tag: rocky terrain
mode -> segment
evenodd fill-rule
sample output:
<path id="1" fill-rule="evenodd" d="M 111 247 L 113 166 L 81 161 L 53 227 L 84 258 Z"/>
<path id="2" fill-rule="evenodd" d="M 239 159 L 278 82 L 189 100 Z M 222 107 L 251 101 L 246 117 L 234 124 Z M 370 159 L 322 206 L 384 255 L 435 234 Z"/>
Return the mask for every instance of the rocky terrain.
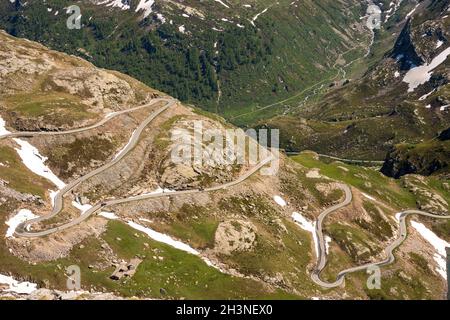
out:
<path id="1" fill-rule="evenodd" d="M 201 121 L 205 128 L 222 131 L 234 127 L 219 117 L 173 100 L 174 104 L 158 116 L 146 127 L 134 148 L 112 167 L 84 181 L 63 197 L 63 210 L 56 216 L 32 225 L 32 232 L 61 226 L 83 214 L 90 205 L 101 204 L 112 199 L 131 198 L 130 202 L 110 205 L 68 229 L 40 237 L 25 238 L 13 233 L 18 219 L 45 215 L 51 210 L 54 191 L 113 160 L 127 144 L 136 129 L 149 115 L 163 106 L 162 101 L 118 116 L 91 130 L 71 134 L 0 140 L 0 278 L 2 298 L 95 299 L 109 298 L 166 299 L 225 299 L 310 298 L 337 299 L 347 298 L 370 299 L 444 299 L 446 282 L 441 269 L 443 255 L 420 231 L 432 229 L 436 236 L 448 241 L 448 222 L 412 217 L 407 240 L 396 253 L 396 262 L 382 269 L 382 289 L 370 290 L 366 287 L 367 275 L 363 272 L 350 274 L 344 286 L 326 290 L 311 280 L 317 258 L 314 222 L 324 210 L 345 200 L 342 184 L 348 185 L 353 195 L 352 203 L 331 214 L 324 223 L 329 261 L 322 277 L 332 282 L 342 269 L 377 260 L 383 257 L 383 250 L 398 234 L 397 214 L 406 208 L 436 211 L 448 210 L 450 194 L 446 180 L 436 175 L 428 177 L 405 176 L 394 180 L 381 174 L 379 169 L 322 160 L 318 153 L 304 152 L 292 158 L 281 155 L 277 175 L 262 175 L 257 172 L 237 184 L 221 189 L 205 190 L 238 179 L 254 168 L 254 164 L 227 165 L 205 162 L 203 166 L 173 164 L 170 158 L 174 144 L 172 138 L 180 135 L 180 130 L 193 131 L 193 121 Z M 78 58 L 55 52 L 35 43 L 0 33 L 0 52 L 9 63 L 0 64 L 1 80 L 7 87 L 0 97 L 0 135 L 7 131 L 34 130 L 50 131 L 85 126 L 100 121 L 111 113 L 150 103 L 156 96 L 166 96 L 120 73 L 99 69 Z M 68 294 L 66 268 L 75 265 L 81 270 L 81 292 Z M 33 163 L 42 163 L 44 170 L 32 170 L 23 154 L 28 142 Z M 113 273 L 128 266 L 132 260 L 137 269 L 118 279 L 110 279 Z M 59 100 L 62 94 L 70 101 L 78 101 L 82 117 L 71 114 L 78 108 Z M 137 196 L 154 192 L 159 193 L 159 197 L 132 200 Z M 166 189 L 181 190 L 199 189 L 198 193 L 171 193 Z M 54 117 L 62 109 L 67 110 L 63 122 L 58 122 Z M 78 75 L 72 83 L 67 83 L 67 75 Z M 220 159 L 218 153 L 206 153 Z M 27 63 L 19 64 L 18 57 Z"/>

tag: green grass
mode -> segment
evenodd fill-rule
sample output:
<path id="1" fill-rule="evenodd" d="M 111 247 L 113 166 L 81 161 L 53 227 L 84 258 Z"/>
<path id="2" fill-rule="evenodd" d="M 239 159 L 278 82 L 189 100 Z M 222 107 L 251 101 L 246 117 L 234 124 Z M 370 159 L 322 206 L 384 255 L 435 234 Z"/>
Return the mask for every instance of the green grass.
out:
<path id="1" fill-rule="evenodd" d="M 346 252 L 355 263 L 365 262 L 371 257 L 378 254 L 381 250 L 374 242 L 369 235 L 363 232 L 359 229 L 348 225 L 344 225 L 339 223 L 332 223 L 325 226 L 326 233 Z M 360 249 L 367 249 L 369 250 L 364 252 L 365 253 L 360 252 Z"/>
<path id="2" fill-rule="evenodd" d="M 381 241 L 390 239 L 393 235 L 393 231 L 389 221 L 385 220 L 379 210 L 372 202 L 364 201 L 363 206 L 366 211 L 369 215 L 371 219 L 370 222 L 364 219 L 358 218 L 354 220 L 355 223 L 367 231 Z"/>
<path id="3" fill-rule="evenodd" d="M 147 213 L 147 217 L 151 219 L 157 217 L 164 219 L 164 223 L 159 223 L 156 221 L 152 224 L 152 228 L 163 233 L 170 234 L 183 241 L 188 243 L 193 247 L 199 249 L 214 248 L 215 233 L 219 224 L 218 219 L 214 217 L 209 210 L 204 207 L 194 205 L 184 204 L 175 214 L 171 215 L 164 213 Z"/>
<path id="4" fill-rule="evenodd" d="M 15 277 L 36 282 L 40 285 L 65 290 L 66 276 L 63 271 L 68 265 L 78 265 L 81 270 L 81 280 L 82 288 L 86 290 L 105 291 L 111 292 L 128 297 L 136 296 L 142 298 L 146 297 L 155 298 L 219 299 L 298 299 L 299 297 L 280 290 L 269 292 L 263 284 L 252 280 L 233 277 L 222 273 L 214 268 L 207 266 L 199 257 L 189 254 L 152 240 L 145 235 L 137 232 L 139 237 L 135 237 L 136 231 L 130 227 L 118 221 L 110 221 L 107 230 L 100 238 L 90 237 L 82 242 L 84 248 L 78 245 L 73 248 L 68 257 L 49 262 L 39 263 L 35 265 L 29 264 L 10 254 L 4 241 L 0 243 L 0 272 L 5 273 L 12 272 Z M 106 241 L 120 258 L 127 259 L 139 255 L 143 260 L 133 278 L 119 281 L 114 281 L 108 278 L 114 270 L 113 266 L 102 270 L 88 267 L 100 261 L 105 261 L 101 254 L 101 240 Z M 165 290 L 166 294 L 159 293 L 161 288 Z M 153 258 L 153 256 L 163 257 L 163 260 Z M 5 208 L 0 206 L 0 212 L 4 212 Z M 0 232 L 5 232 L 3 223 Z"/>
<path id="5" fill-rule="evenodd" d="M 10 110 L 16 112 L 23 117 L 33 118 L 44 117 L 45 123 L 49 123 L 55 125 L 73 125 L 74 122 L 93 118 L 94 114 L 87 111 L 87 106 L 82 104 L 79 97 L 59 92 L 47 92 L 43 93 L 39 92 L 33 92 L 31 93 L 17 94 L 4 99 L 6 107 Z"/>
<path id="6" fill-rule="evenodd" d="M 60 178 L 70 178 L 81 168 L 89 168 L 92 160 L 103 162 L 107 160 L 118 149 L 118 144 L 115 139 L 108 139 L 97 136 L 93 136 L 88 138 L 76 138 L 73 142 L 66 144 L 52 147 L 49 156 L 49 163 L 50 167 L 58 169 Z"/>
<path id="7" fill-rule="evenodd" d="M 0 179 L 9 182 L 8 187 L 9 187 L 20 192 L 40 196 L 41 198 L 45 198 L 46 189 L 47 190 L 55 187 L 49 181 L 33 173 L 24 165 L 14 149 L 6 146 L 0 146 L 0 162 L 6 165 L 4 166 L 0 166 Z"/>
<path id="8" fill-rule="evenodd" d="M 292 222 L 282 219 L 286 227 L 288 232 L 277 236 L 267 228 L 267 226 L 257 222 L 255 219 L 251 219 L 258 229 L 258 233 L 255 243 L 255 247 L 248 251 L 239 252 L 235 252 L 231 255 L 221 255 L 221 259 L 246 275 L 250 275 L 276 277 L 277 274 L 281 274 L 285 280 L 290 282 L 294 288 L 305 295 L 316 286 L 305 272 L 312 259 L 312 240 L 309 233 L 302 230 Z"/>
<path id="9" fill-rule="evenodd" d="M 336 180 L 344 182 L 372 196 L 400 209 L 411 208 L 415 208 L 416 204 L 414 196 L 401 186 L 399 181 L 386 177 L 376 170 L 359 166 L 345 164 L 338 162 L 327 164 L 315 159 L 312 153 L 305 152 L 300 155 L 292 157 L 293 160 L 308 168 L 319 168 L 321 174 Z M 345 168 L 346 170 L 342 169 L 341 167 Z"/>
<path id="10" fill-rule="evenodd" d="M 128 259 L 137 254 L 145 257 L 134 277 L 120 285 L 119 292 L 129 295 L 134 295 L 140 292 L 148 292 L 151 296 L 160 297 L 160 289 L 164 288 L 167 293 L 166 297 L 196 299 L 262 298 L 294 298 L 294 296 L 279 291 L 272 294 L 265 292 L 262 285 L 253 281 L 229 276 L 224 274 L 213 268 L 208 266 L 199 258 L 163 244 L 155 242 L 144 236 L 134 237 L 134 231 L 122 223 L 112 221 L 109 225 L 108 230 L 104 237 L 113 249 L 120 257 Z M 163 260 L 153 259 L 155 254 L 164 258 Z M 117 237 L 121 237 L 122 241 L 117 241 Z M 145 247 L 144 243 L 148 243 L 149 247 Z"/>

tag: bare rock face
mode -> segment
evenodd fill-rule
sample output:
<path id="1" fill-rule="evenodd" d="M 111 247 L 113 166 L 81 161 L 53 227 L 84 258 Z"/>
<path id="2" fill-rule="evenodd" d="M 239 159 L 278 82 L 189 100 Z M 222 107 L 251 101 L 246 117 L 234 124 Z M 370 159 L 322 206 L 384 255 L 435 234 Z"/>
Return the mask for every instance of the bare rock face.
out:
<path id="1" fill-rule="evenodd" d="M 409 175 L 404 178 L 404 183 L 405 187 L 409 189 L 417 198 L 417 204 L 419 209 L 432 213 L 439 215 L 443 215 L 447 212 L 450 205 L 442 196 L 428 189 L 426 185 L 422 176 L 416 175 Z"/>
<path id="2" fill-rule="evenodd" d="M 22 202 L 36 203 L 40 205 L 44 204 L 44 203 L 41 197 L 29 194 L 19 192 L 13 189 L 8 187 L 9 182 L 4 180 L 0 179 L 0 205 L 12 199 Z"/>
<path id="3" fill-rule="evenodd" d="M 49 50 L 42 46 L 27 40 L 13 38 L 0 30 L 0 111 L 9 125 L 20 131 L 30 131 L 41 130 L 46 131 L 65 130 L 75 127 L 85 126 L 96 118 L 103 117 L 112 111 L 116 111 L 143 104 L 150 98 L 154 98 L 157 93 L 133 79 L 115 72 L 99 69 L 84 60 Z"/>
<path id="4" fill-rule="evenodd" d="M 207 141 L 201 141 L 202 155 L 201 163 L 196 162 L 193 156 L 180 163 L 174 161 L 171 156 L 166 157 L 160 166 L 162 171 L 160 178 L 161 184 L 166 188 L 177 190 L 195 187 L 205 187 L 214 184 L 222 184 L 232 180 L 236 172 L 241 168 L 242 164 L 237 164 L 235 160 L 234 151 L 230 148 L 231 142 L 223 143 L 223 148 L 215 149 L 214 146 L 215 140 Z M 195 119 L 186 119 L 176 122 L 172 128 L 171 135 L 172 142 L 166 153 L 170 155 L 171 151 L 176 150 L 181 138 L 185 135 L 193 135 Z M 226 132 L 224 127 L 217 123 L 204 118 L 200 120 L 204 132 L 211 130 L 215 130 L 226 138 Z M 192 140 L 191 147 L 195 144 L 194 140 Z"/>
<path id="5" fill-rule="evenodd" d="M 256 227 L 252 223 L 248 221 L 238 220 L 228 220 L 230 221 L 223 222 L 219 225 L 215 235 L 216 251 L 225 254 L 231 254 L 234 252 L 245 251 L 249 251 L 254 247 L 256 239 Z"/>
<path id="6" fill-rule="evenodd" d="M 36 290 L 29 294 L 25 294 L 7 293 L 0 294 L 0 298 L 14 300 L 123 300 L 124 298 L 118 296 L 112 293 L 104 292 L 75 291 L 64 291 L 41 288 Z"/>
<path id="7" fill-rule="evenodd" d="M 47 53 L 39 51 L 44 47 L 37 44 L 24 40 L 20 41 L 14 40 L 1 31 L 0 32 L 0 95 L 14 93 L 18 91 L 26 91 L 31 90 L 37 74 L 41 74 L 57 66 L 55 60 Z"/>
<path id="8" fill-rule="evenodd" d="M 58 90 L 62 90 L 76 96 L 82 97 L 83 103 L 96 109 L 100 110 L 105 108 L 109 108 L 113 110 L 118 110 L 123 106 L 133 101 L 134 97 L 134 92 L 130 84 L 114 75 L 105 71 L 91 68 L 82 67 L 68 70 L 58 70 L 52 74 L 51 84 Z"/>

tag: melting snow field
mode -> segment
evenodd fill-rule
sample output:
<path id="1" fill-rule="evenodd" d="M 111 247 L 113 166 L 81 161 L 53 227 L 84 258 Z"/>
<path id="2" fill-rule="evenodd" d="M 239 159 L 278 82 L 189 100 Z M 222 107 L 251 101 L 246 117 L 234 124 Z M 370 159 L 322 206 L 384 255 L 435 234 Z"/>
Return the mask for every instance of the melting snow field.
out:
<path id="1" fill-rule="evenodd" d="M 117 7 L 123 9 L 121 10 L 126 10 L 130 9 L 130 5 L 128 4 L 123 3 L 123 1 L 121 0 L 106 0 L 99 3 L 97 4 L 100 5 L 105 4 L 106 6 L 113 7 Z"/>
<path id="2" fill-rule="evenodd" d="M 319 254 L 319 243 L 318 238 L 316 233 L 316 229 L 315 222 L 311 222 L 309 221 L 300 214 L 296 212 L 295 211 L 292 215 L 292 219 L 304 230 L 312 233 L 313 237 L 314 245 L 317 257 Z M 327 243 L 328 243 L 328 239 L 325 239 Z"/>
<path id="3" fill-rule="evenodd" d="M 408 83 L 409 87 L 408 92 L 414 92 L 415 89 L 421 85 L 429 81 L 432 75 L 433 70 L 437 68 L 441 64 L 445 61 L 450 54 L 450 47 L 449 47 L 434 58 L 432 62 L 428 64 L 413 68 L 407 72 L 402 82 Z"/>
<path id="4" fill-rule="evenodd" d="M 13 139 L 20 147 L 20 149 L 16 148 L 16 150 L 26 167 L 34 173 L 47 179 L 54 183 L 59 189 L 65 188 L 65 183 L 56 176 L 44 163 L 47 158 L 41 156 L 36 148 L 26 141 L 18 139 Z"/>
<path id="5" fill-rule="evenodd" d="M 132 134 L 127 144 L 115 155 L 114 160 L 120 157 L 125 150 L 131 143 L 136 131 L 136 129 Z"/>
<path id="6" fill-rule="evenodd" d="M 415 221 L 411 221 L 412 227 L 417 230 L 422 237 L 426 240 L 438 251 L 434 254 L 434 258 L 438 266 L 435 270 L 445 279 L 447 279 L 446 262 L 446 247 L 450 247 L 450 243 L 446 242 L 445 240 L 441 239 L 433 232 L 424 225 Z"/>
<path id="7" fill-rule="evenodd" d="M 144 233 L 148 235 L 152 239 L 159 242 L 164 243 L 170 246 L 185 252 L 198 256 L 200 256 L 200 252 L 199 252 L 185 243 L 175 240 L 169 236 L 155 231 L 147 227 L 138 224 L 132 221 L 128 221 L 128 225 L 135 229 Z M 204 262 L 209 266 L 213 267 L 221 271 L 223 271 L 216 266 L 207 258 L 201 257 Z"/>
<path id="8" fill-rule="evenodd" d="M 229 6 L 222 1 L 220 0 L 214 0 L 214 1 L 219 3 L 225 7 L 227 8 L 231 8 Z"/>
<path id="9" fill-rule="evenodd" d="M 45 164 L 46 158 L 40 155 L 38 150 L 28 142 L 20 139 L 12 139 L 21 147 L 15 149 L 25 166 L 34 173 L 47 179 L 54 183 L 59 189 L 65 188 L 65 183 L 56 176 Z M 17 226 L 21 223 L 37 217 L 30 210 L 22 209 L 12 218 L 8 221 L 6 223 L 9 227 L 7 231 L 6 237 L 12 237 Z M 0 117 L 0 135 L 11 133 L 5 129 L 5 121 Z M 53 206 L 55 195 L 56 197 L 57 192 L 50 190 L 50 196 Z"/>
<path id="10" fill-rule="evenodd" d="M 327 236 L 325 236 L 325 245 L 326 253 L 329 254 L 330 245 L 332 241 L 331 237 Z"/>
<path id="11" fill-rule="evenodd" d="M 109 212 L 103 212 L 99 213 L 99 216 L 101 216 L 108 219 L 113 220 L 117 220 L 118 218 L 119 217 L 114 214 L 115 213 Z"/>
<path id="12" fill-rule="evenodd" d="M 274 198 L 273 198 L 276 203 L 282 207 L 285 207 L 287 205 L 286 201 L 279 196 L 274 196 Z"/>
<path id="13" fill-rule="evenodd" d="M 10 131 L 6 130 L 5 126 L 6 124 L 4 120 L 3 120 L 1 116 L 0 117 L 0 136 L 5 135 L 10 133 Z"/>
<path id="14" fill-rule="evenodd" d="M 5 284 L 9 286 L 9 288 L 4 290 L 4 291 L 9 292 L 14 292 L 20 294 L 29 294 L 36 290 L 38 285 L 30 282 L 20 282 L 9 276 L 7 276 L 0 274 L 0 284 Z"/>
<path id="15" fill-rule="evenodd" d="M 9 219 L 6 223 L 8 226 L 7 232 L 6 233 L 6 238 L 13 237 L 15 231 L 18 225 L 24 222 L 39 217 L 35 215 L 29 210 L 27 209 L 22 209 L 13 217 Z"/>
<path id="16" fill-rule="evenodd" d="M 144 18 L 146 18 L 152 11 L 152 7 L 155 1 L 156 0 L 140 0 L 140 1 L 135 11 L 136 12 L 143 10 L 144 12 Z"/>
<path id="17" fill-rule="evenodd" d="M 132 197 L 129 198 L 132 199 L 133 199 L 144 196 L 155 195 L 166 193 L 170 193 L 175 192 L 174 190 L 166 189 L 164 189 L 160 187 L 157 188 L 157 189 L 151 192 L 142 194 Z"/>
<path id="18" fill-rule="evenodd" d="M 173 239 L 169 236 L 155 231 L 147 227 L 145 227 L 134 222 L 130 221 L 127 224 L 133 228 L 146 234 L 153 240 L 167 244 L 175 248 L 189 253 L 195 255 L 199 255 L 200 253 L 196 250 L 189 246 L 179 241 Z"/>
<path id="19" fill-rule="evenodd" d="M 72 205 L 76 208 L 82 213 L 80 214 L 84 214 L 87 211 L 93 207 L 89 204 L 83 204 L 85 205 L 78 203 L 80 202 L 74 201 L 72 201 Z"/>

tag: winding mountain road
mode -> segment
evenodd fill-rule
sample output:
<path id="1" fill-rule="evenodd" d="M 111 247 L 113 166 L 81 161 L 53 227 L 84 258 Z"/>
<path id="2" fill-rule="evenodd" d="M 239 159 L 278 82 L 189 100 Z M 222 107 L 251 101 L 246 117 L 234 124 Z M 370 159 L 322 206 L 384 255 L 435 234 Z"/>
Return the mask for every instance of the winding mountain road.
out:
<path id="1" fill-rule="evenodd" d="M 151 103 L 141 106 L 114 113 L 92 126 L 60 132 L 16 132 L 0 136 L 0 140 L 10 138 L 28 137 L 72 134 L 87 131 L 101 126 L 112 119 L 123 114 L 132 112 L 136 110 L 149 107 L 159 102 L 166 102 L 166 105 L 155 111 L 146 118 L 138 127 L 133 134 L 129 142 L 126 146 L 115 159 L 99 168 L 71 182 L 58 192 L 54 199 L 53 210 L 48 214 L 27 221 L 19 225 L 15 231 L 15 235 L 22 237 L 33 238 L 46 236 L 72 227 L 82 222 L 101 209 L 115 205 L 137 201 L 186 194 L 193 194 L 205 192 L 211 192 L 226 189 L 241 183 L 248 179 L 254 174 L 274 160 L 276 159 L 272 153 L 264 160 L 234 181 L 221 185 L 201 190 L 197 189 L 180 191 L 166 192 L 154 194 L 146 194 L 128 198 L 108 200 L 97 204 L 86 211 L 74 220 L 54 228 L 33 232 L 28 230 L 31 225 L 53 218 L 63 210 L 63 202 L 64 196 L 73 190 L 83 182 L 94 176 L 99 174 L 112 167 L 124 158 L 136 145 L 145 128 L 158 116 L 176 103 L 178 100 L 166 98 L 153 99 Z"/>
<path id="2" fill-rule="evenodd" d="M 28 137 L 72 134 L 91 130 L 101 126 L 117 116 L 152 106 L 159 102 L 166 102 L 166 105 L 150 114 L 136 129 L 127 145 L 114 160 L 80 178 L 73 181 L 60 190 L 54 199 L 53 211 L 48 214 L 27 221 L 19 225 L 14 234 L 20 237 L 33 238 L 47 236 L 68 229 L 81 223 L 100 210 L 111 206 L 143 200 L 160 198 L 171 196 L 193 194 L 223 190 L 242 183 L 275 159 L 272 153 L 264 160 L 234 181 L 221 185 L 205 189 L 198 189 L 147 194 L 127 198 L 108 200 L 97 204 L 72 221 L 50 229 L 34 232 L 29 230 L 30 225 L 50 219 L 63 211 L 63 199 L 65 195 L 73 190 L 83 182 L 96 175 L 112 167 L 124 158 L 137 144 L 145 128 L 158 116 L 172 106 L 178 101 L 170 98 L 158 98 L 148 104 L 114 113 L 92 126 L 60 132 L 16 132 L 0 136 L 0 140 L 10 138 Z M 323 211 L 317 219 L 315 230 L 319 246 L 317 264 L 311 275 L 311 279 L 318 285 L 328 289 L 338 287 L 344 284 L 346 275 L 364 270 L 373 267 L 380 267 L 388 265 L 395 261 L 394 251 L 407 239 L 407 229 L 406 218 L 411 215 L 419 215 L 439 219 L 450 219 L 450 216 L 440 216 L 417 210 L 409 210 L 402 212 L 399 216 L 399 236 L 385 249 L 386 259 L 380 261 L 346 269 L 340 272 L 334 282 L 328 282 L 321 279 L 320 275 L 327 263 L 326 243 L 323 231 L 323 224 L 328 215 L 350 204 L 353 199 L 350 187 L 344 184 L 339 185 L 345 193 L 345 200 L 341 203 Z"/>
<path id="3" fill-rule="evenodd" d="M 441 219 L 450 219 L 450 216 L 443 216 L 431 214 L 420 210 L 409 210 L 399 213 L 399 236 L 390 244 L 384 250 L 387 258 L 381 261 L 350 268 L 344 270 L 338 273 L 336 280 L 333 282 L 328 282 L 321 279 L 320 275 L 327 263 L 326 243 L 323 231 L 323 223 L 328 215 L 348 205 L 352 202 L 352 194 L 351 189 L 347 185 L 341 184 L 340 187 L 345 191 L 345 199 L 342 203 L 327 209 L 321 213 L 316 222 L 316 234 L 319 242 L 318 259 L 317 264 L 311 275 L 311 279 L 318 285 L 328 289 L 339 287 L 344 284 L 346 275 L 365 270 L 372 267 L 380 267 L 395 263 L 395 257 L 393 252 L 406 240 L 408 234 L 406 221 L 408 216 L 413 215 L 419 215 L 432 218 Z"/>

